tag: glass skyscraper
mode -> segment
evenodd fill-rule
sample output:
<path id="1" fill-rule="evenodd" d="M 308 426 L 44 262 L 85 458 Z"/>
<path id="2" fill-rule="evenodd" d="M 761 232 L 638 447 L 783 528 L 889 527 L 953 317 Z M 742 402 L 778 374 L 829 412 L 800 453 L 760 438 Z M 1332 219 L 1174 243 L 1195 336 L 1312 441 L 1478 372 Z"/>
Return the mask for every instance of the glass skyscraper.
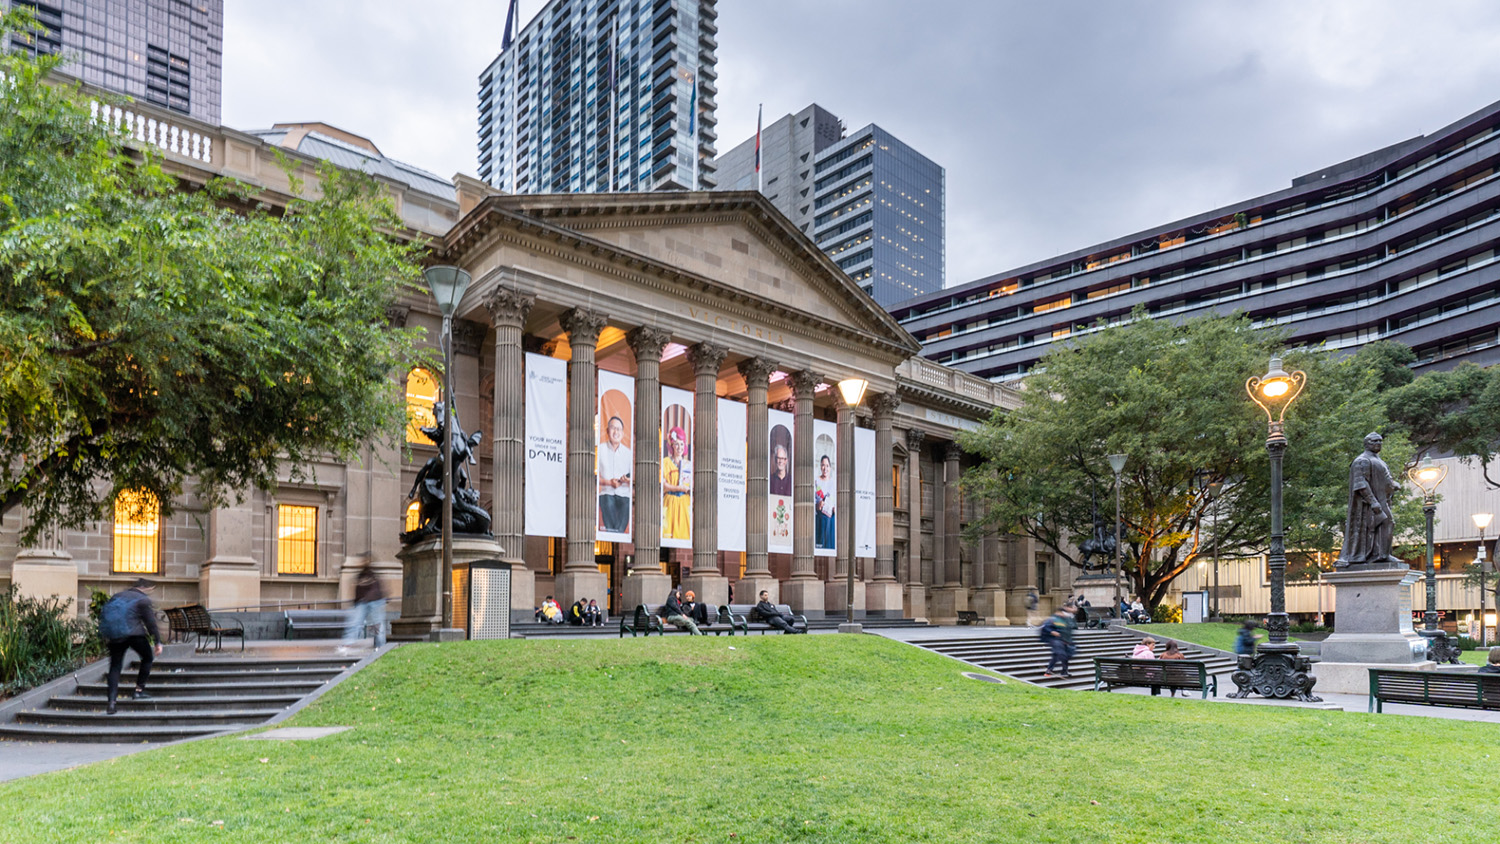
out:
<path id="1" fill-rule="evenodd" d="M 216 126 L 220 123 L 222 83 L 223 0 L 195 0 L 191 4 L 177 0 L 0 0 L 0 8 L 30 8 L 38 24 L 31 33 L 13 35 L 11 47 L 39 54 L 61 53 L 71 61 L 62 70 L 84 82 L 176 111 Z"/>
<path id="2" fill-rule="evenodd" d="M 716 79 L 716 0 L 551 0 L 479 76 L 478 165 L 481 179 L 501 190 L 513 193 L 558 193 L 710 189 L 716 184 L 713 171 Z"/>

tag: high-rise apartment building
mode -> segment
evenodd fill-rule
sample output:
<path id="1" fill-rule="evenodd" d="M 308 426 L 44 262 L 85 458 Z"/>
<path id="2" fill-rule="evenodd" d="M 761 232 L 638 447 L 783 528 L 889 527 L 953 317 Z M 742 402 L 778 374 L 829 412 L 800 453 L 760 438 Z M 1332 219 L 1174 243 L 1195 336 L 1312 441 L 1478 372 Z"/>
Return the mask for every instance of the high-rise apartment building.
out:
<path id="1" fill-rule="evenodd" d="M 220 122 L 222 83 L 223 0 L 48 0 L 0 0 L 0 6 L 30 8 L 38 23 L 31 33 L 13 35 L 10 46 L 40 54 L 62 54 L 71 62 L 63 70 L 89 84 L 155 104 L 217 126 Z"/>
<path id="2" fill-rule="evenodd" d="M 754 135 L 721 157 L 715 168 L 725 189 L 759 189 L 877 302 L 887 307 L 943 288 L 945 275 L 945 170 L 873 123 L 845 137 L 841 120 L 815 103 L 793 115 L 785 115 L 760 131 L 761 169 L 757 183 Z"/>
<path id="3" fill-rule="evenodd" d="M 479 76 L 478 162 L 480 178 L 503 191 L 522 194 L 711 189 L 715 184 L 713 165 L 716 117 L 716 0 L 551 0 L 526 27 L 502 44 L 502 52 Z"/>

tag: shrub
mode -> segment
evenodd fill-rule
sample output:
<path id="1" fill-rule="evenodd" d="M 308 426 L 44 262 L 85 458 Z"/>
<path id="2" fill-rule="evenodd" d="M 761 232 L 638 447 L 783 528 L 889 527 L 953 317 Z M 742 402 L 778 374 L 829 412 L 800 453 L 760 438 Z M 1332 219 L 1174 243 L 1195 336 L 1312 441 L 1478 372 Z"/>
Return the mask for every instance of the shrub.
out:
<path id="1" fill-rule="evenodd" d="M 87 651 L 87 626 L 72 618 L 69 610 L 73 599 L 20 597 L 15 586 L 11 586 L 0 603 L 0 694 L 13 694 L 47 682 L 73 670 L 81 664 Z"/>
<path id="2" fill-rule="evenodd" d="M 1152 621 L 1155 623 L 1182 623 L 1182 609 L 1180 605 L 1175 605 L 1167 603 L 1161 603 L 1152 608 Z"/>

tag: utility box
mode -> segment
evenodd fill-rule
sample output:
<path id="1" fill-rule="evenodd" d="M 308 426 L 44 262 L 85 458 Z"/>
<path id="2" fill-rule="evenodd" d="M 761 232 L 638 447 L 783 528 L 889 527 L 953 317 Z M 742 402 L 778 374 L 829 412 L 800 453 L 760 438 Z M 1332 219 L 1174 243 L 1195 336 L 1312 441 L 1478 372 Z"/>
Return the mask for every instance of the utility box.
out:
<path id="1" fill-rule="evenodd" d="M 1183 593 L 1183 599 L 1182 610 L 1184 623 L 1202 623 L 1207 619 L 1208 607 L 1208 591 L 1192 591 Z"/>
<path id="2" fill-rule="evenodd" d="M 511 565 L 497 560 L 479 560 L 463 564 L 455 564 L 453 570 L 453 625 L 463 630 L 469 640 L 494 639 L 510 638 Z"/>

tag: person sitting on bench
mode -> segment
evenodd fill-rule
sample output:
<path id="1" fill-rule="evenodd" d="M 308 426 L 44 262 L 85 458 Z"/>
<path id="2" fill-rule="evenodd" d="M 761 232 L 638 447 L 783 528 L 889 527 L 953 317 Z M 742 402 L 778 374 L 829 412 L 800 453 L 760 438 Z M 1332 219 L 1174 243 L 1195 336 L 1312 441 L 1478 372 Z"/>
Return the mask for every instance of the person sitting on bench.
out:
<path id="1" fill-rule="evenodd" d="M 661 613 L 665 622 L 673 625 L 679 629 L 687 629 L 691 635 L 701 635 L 697 625 L 686 613 L 681 601 L 680 587 L 673 587 L 670 591 Z"/>
<path id="2" fill-rule="evenodd" d="M 759 594 L 759 601 L 755 606 L 756 611 L 767 624 L 785 633 L 806 633 L 805 629 L 801 631 L 796 630 L 792 624 L 791 619 L 781 614 L 775 605 L 769 601 L 769 594 L 767 590 L 762 590 Z"/>
<path id="3" fill-rule="evenodd" d="M 1500 674 L 1500 648 L 1493 648 L 1488 651 L 1487 664 L 1479 668 L 1476 673 L 1491 674 Z"/>
<path id="4" fill-rule="evenodd" d="M 696 594 L 692 591 L 687 591 L 684 596 L 683 607 L 683 613 L 700 625 L 708 625 L 708 608 L 706 604 L 696 601 Z"/>

